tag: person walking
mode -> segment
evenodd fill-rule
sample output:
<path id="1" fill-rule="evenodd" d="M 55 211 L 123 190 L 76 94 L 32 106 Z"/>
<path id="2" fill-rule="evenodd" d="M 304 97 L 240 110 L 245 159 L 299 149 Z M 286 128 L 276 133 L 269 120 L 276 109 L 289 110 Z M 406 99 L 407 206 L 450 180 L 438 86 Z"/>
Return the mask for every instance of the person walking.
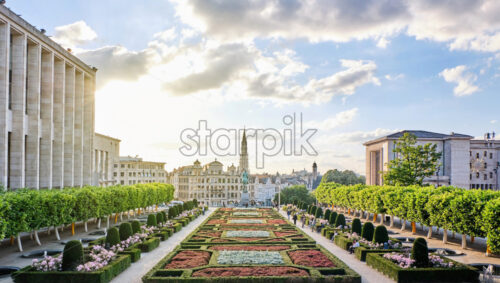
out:
<path id="1" fill-rule="evenodd" d="M 311 225 L 311 232 L 314 232 L 314 230 L 316 223 L 316 218 L 313 217 L 312 220 L 313 218 Z"/>
<path id="2" fill-rule="evenodd" d="M 302 227 L 303 229 L 305 225 L 305 221 L 306 219 L 305 214 L 302 214 L 301 219 L 302 223 Z"/>
<path id="3" fill-rule="evenodd" d="M 287 212 L 288 220 L 290 220 L 291 210 L 290 208 L 287 208 Z"/>
<path id="4" fill-rule="evenodd" d="M 203 204 L 202 209 L 202 213 L 204 216 L 205 212 L 205 207 Z"/>
<path id="5" fill-rule="evenodd" d="M 294 213 L 293 218 L 294 225 L 297 225 L 297 214 L 295 214 Z"/>

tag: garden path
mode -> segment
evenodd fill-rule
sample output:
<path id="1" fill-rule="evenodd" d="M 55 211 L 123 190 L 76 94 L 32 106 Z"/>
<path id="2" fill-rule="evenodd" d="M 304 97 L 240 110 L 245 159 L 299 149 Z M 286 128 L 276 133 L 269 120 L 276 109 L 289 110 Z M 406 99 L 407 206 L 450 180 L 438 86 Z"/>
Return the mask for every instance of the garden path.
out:
<path id="1" fill-rule="evenodd" d="M 140 260 L 134 263 L 128 268 L 111 281 L 111 283 L 119 283 L 123 282 L 138 283 L 142 282 L 141 278 L 151 269 L 164 257 L 169 253 L 204 221 L 214 212 L 216 208 L 209 208 L 209 210 L 205 211 L 205 215 L 200 216 L 186 226 L 182 228 L 179 232 L 175 233 L 165 241 L 161 242 L 159 247 L 148 253 L 142 253 Z"/>
<path id="2" fill-rule="evenodd" d="M 362 276 L 362 283 L 367 283 L 396 282 L 375 270 L 370 267 L 364 262 L 359 261 L 353 254 L 349 254 L 349 252 L 336 246 L 334 243 L 319 234 L 321 233 L 311 232 L 311 229 L 306 226 L 305 228 L 301 228 L 301 224 L 296 226 L 300 229 L 329 251 L 336 256 L 346 264 L 352 269 Z M 280 211 L 281 214 L 286 218 L 287 218 L 286 212 Z M 297 220 L 297 224 L 301 223 Z"/>

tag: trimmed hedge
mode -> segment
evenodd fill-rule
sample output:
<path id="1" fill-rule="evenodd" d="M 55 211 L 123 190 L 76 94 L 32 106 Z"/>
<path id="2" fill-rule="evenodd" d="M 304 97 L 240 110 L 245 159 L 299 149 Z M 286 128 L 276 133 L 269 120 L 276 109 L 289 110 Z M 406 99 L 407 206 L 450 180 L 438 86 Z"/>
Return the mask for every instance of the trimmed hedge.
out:
<path id="1" fill-rule="evenodd" d="M 138 248 L 143 252 L 149 252 L 153 250 L 158 247 L 160 243 L 160 239 L 157 237 L 154 237 L 147 239 L 141 243 L 138 244 Z"/>
<path id="2" fill-rule="evenodd" d="M 78 265 L 82 264 L 84 260 L 83 251 L 83 247 L 81 242 L 77 240 L 70 240 L 65 246 L 63 251 L 62 264 L 62 270 L 67 271 L 71 271 L 75 270 Z"/>
<path id="3" fill-rule="evenodd" d="M 23 189 L 0 194 L 0 238 L 12 236 L 16 237 L 19 233 L 32 231 L 47 227 L 60 226 L 64 224 L 109 216 L 115 213 L 125 212 L 133 209 L 146 207 L 171 201 L 173 197 L 174 188 L 171 184 L 150 183 L 125 186 L 96 187 L 88 186 L 81 188 L 68 188 L 60 190 L 35 190 Z"/>
<path id="4" fill-rule="evenodd" d="M 366 258 L 369 253 L 382 253 L 399 252 L 399 250 L 387 249 L 370 249 L 366 247 L 361 246 L 355 249 L 355 255 L 357 259 L 364 262 L 365 260 L 366 262 Z"/>
<path id="5" fill-rule="evenodd" d="M 69 283 L 67 282 L 76 283 L 105 283 L 110 281 L 119 274 L 131 265 L 131 260 L 129 255 L 121 255 L 106 266 L 98 271 L 90 272 L 64 271 L 50 272 L 35 271 L 30 265 L 13 273 L 11 277 L 15 283 Z"/>
<path id="6" fill-rule="evenodd" d="M 456 267 L 454 268 L 409 268 L 405 269 L 387 259 L 383 258 L 383 253 L 369 253 L 366 258 L 366 263 L 370 266 L 386 275 L 399 283 L 414 282 L 479 282 L 479 273 L 473 268 L 445 258 L 445 260 L 453 262 Z"/>
<path id="7" fill-rule="evenodd" d="M 369 241 L 372 241 L 373 239 L 374 231 L 374 227 L 372 223 L 370 222 L 365 222 L 362 227 L 361 237 Z"/>
<path id="8" fill-rule="evenodd" d="M 478 237 L 487 237 L 489 246 L 493 253 L 500 253 L 500 211 L 500 191 L 472 189 L 468 190 L 451 186 L 447 186 L 436 188 L 432 186 L 423 187 L 417 186 L 400 187 L 396 186 L 376 186 L 360 185 L 348 186 L 332 183 L 321 183 L 314 193 L 319 202 L 366 212 L 391 215 L 408 221 L 417 222 L 427 226 L 434 226 L 466 235 Z"/>
<path id="9" fill-rule="evenodd" d="M 354 242 L 341 234 L 340 234 L 334 237 L 334 243 L 341 248 L 345 250 L 349 250 L 353 243 Z"/>

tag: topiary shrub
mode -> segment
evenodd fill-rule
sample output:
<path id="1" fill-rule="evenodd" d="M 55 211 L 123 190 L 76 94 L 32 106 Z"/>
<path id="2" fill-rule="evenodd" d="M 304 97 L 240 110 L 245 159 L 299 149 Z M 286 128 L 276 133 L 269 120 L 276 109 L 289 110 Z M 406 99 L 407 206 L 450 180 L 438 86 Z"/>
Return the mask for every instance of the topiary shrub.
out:
<path id="1" fill-rule="evenodd" d="M 318 207 L 316 210 L 315 214 L 315 218 L 318 219 L 322 217 L 323 215 L 323 211 L 321 207 Z"/>
<path id="2" fill-rule="evenodd" d="M 156 227 L 157 225 L 157 220 L 155 215 L 154 214 L 150 214 L 149 216 L 148 214 L 147 222 L 147 226 L 150 227 Z"/>
<path id="3" fill-rule="evenodd" d="M 169 220 L 170 219 L 174 219 L 176 217 L 177 213 L 176 214 L 177 208 L 176 206 L 172 206 L 174 207 L 170 207 L 168 211 Z"/>
<path id="4" fill-rule="evenodd" d="M 157 224 L 163 223 L 164 222 L 163 215 L 161 212 L 157 213 L 156 216 Z"/>
<path id="5" fill-rule="evenodd" d="M 354 232 L 361 236 L 362 226 L 361 222 L 359 218 L 354 218 L 356 219 L 353 219 L 351 231 L 353 234 Z"/>
<path id="6" fill-rule="evenodd" d="M 415 260 L 415 266 L 418 267 L 428 267 L 429 265 L 428 249 L 426 240 L 423 238 L 419 237 L 414 240 L 411 256 L 411 259 Z"/>
<path id="7" fill-rule="evenodd" d="M 77 266 L 83 263 L 83 247 L 81 242 L 77 240 L 70 240 L 65 246 L 63 251 L 62 266 L 62 270 L 65 271 L 75 271 Z"/>
<path id="8" fill-rule="evenodd" d="M 329 221 L 330 225 L 334 225 L 337 217 L 338 216 L 337 212 L 333 211 L 332 211 L 330 215 Z"/>
<path id="9" fill-rule="evenodd" d="M 120 237 L 118 229 L 114 227 L 107 229 L 107 233 L 105 243 L 109 244 L 109 246 L 113 246 L 119 243 L 120 241 Z"/>
<path id="10" fill-rule="evenodd" d="M 317 214 L 316 213 L 317 207 L 316 206 L 312 206 L 310 214 L 313 215 Z"/>
<path id="11" fill-rule="evenodd" d="M 374 227 L 372 223 L 370 222 L 365 222 L 362 228 L 361 234 L 361 238 L 362 237 L 367 240 L 370 241 L 373 239 L 374 231 Z"/>
<path id="12" fill-rule="evenodd" d="M 331 211 L 330 209 L 326 209 L 325 213 L 324 214 L 324 219 L 328 221 L 330 217 Z"/>
<path id="13" fill-rule="evenodd" d="M 136 220 L 131 223 L 132 231 L 134 234 L 142 232 L 141 231 L 141 229 L 140 222 Z"/>
<path id="14" fill-rule="evenodd" d="M 132 225 L 130 223 L 126 222 L 122 223 L 121 223 L 119 227 L 119 231 L 120 241 L 122 241 L 126 240 L 133 235 Z"/>
<path id="15" fill-rule="evenodd" d="M 343 214 L 338 214 L 338 215 L 335 221 L 335 225 L 333 226 L 337 227 L 342 226 L 346 226 L 346 223 L 345 218 Z"/>
<path id="16" fill-rule="evenodd" d="M 382 244 L 388 242 L 389 238 L 387 230 L 385 226 L 383 225 L 378 225 L 375 229 L 373 240 L 374 243 L 377 243 Z"/>
<path id="17" fill-rule="evenodd" d="M 163 216 L 163 222 L 166 222 L 168 218 L 167 219 L 167 214 L 165 210 L 161 211 L 161 212 Z"/>

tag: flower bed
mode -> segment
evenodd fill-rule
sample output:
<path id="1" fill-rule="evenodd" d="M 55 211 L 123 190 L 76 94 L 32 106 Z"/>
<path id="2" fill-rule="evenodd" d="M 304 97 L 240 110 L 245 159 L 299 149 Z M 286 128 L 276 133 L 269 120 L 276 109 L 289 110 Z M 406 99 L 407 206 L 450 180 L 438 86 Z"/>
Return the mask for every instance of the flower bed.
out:
<path id="1" fill-rule="evenodd" d="M 209 261 L 211 256 L 211 252 L 201 251 L 197 251 L 185 250 L 187 251 L 182 251 L 175 255 L 170 262 L 170 263 L 165 266 L 166 269 L 170 269 L 187 268 L 197 267 L 207 265 Z"/>
<path id="2" fill-rule="evenodd" d="M 315 267 L 333 267 L 335 266 L 331 260 L 324 254 L 318 250 L 296 250 L 288 253 L 291 259 L 294 264 Z"/>
<path id="3" fill-rule="evenodd" d="M 412 267 L 413 261 L 406 256 L 395 253 L 382 254 L 384 253 L 369 253 L 366 260 L 368 265 L 378 270 L 398 282 L 404 283 L 407 282 L 479 282 L 479 274 L 473 268 L 448 259 L 441 258 L 441 260 L 433 259 L 436 267 L 418 268 Z M 451 267 L 438 267 L 445 262 L 447 266 L 451 263 Z"/>
<path id="4" fill-rule="evenodd" d="M 280 253 L 276 251 L 249 251 L 235 250 L 229 251 L 225 250 L 219 252 L 217 259 L 217 263 L 226 265 L 237 264 L 265 264 L 278 265 L 284 263 L 283 259 Z"/>
<path id="5" fill-rule="evenodd" d="M 255 276 L 253 277 L 272 276 L 301 277 L 309 276 L 308 272 L 302 269 L 297 268 L 293 267 L 231 267 L 211 268 L 207 268 L 196 271 L 193 273 L 192 277 L 231 277 L 235 276 L 242 277 Z"/>
<path id="6" fill-rule="evenodd" d="M 236 216 L 260 216 L 260 213 L 256 212 L 235 212 L 231 215 Z"/>
<path id="7" fill-rule="evenodd" d="M 290 246 L 213 246 L 209 248 L 212 250 L 220 250 L 218 251 L 225 250 L 230 251 L 234 250 L 243 251 L 277 251 L 286 250 L 290 249 Z"/>
<path id="8" fill-rule="evenodd" d="M 265 223 L 264 220 L 260 219 L 232 219 L 227 222 L 230 224 L 263 224 Z"/>
<path id="9" fill-rule="evenodd" d="M 270 232 L 266 231 L 254 230 L 256 231 L 249 231 L 245 230 L 241 231 L 237 230 L 238 231 L 231 230 L 233 231 L 227 231 L 226 233 L 226 237 L 230 238 L 234 237 L 249 238 L 259 238 L 261 237 L 266 238 L 271 236 Z"/>
<path id="10" fill-rule="evenodd" d="M 143 283 L 176 282 L 192 281 L 201 282 L 234 282 L 238 283 L 259 282 L 290 282 L 295 281 L 306 282 L 326 282 L 361 283 L 361 277 L 350 269 L 340 260 L 316 244 L 314 240 L 302 233 L 294 226 L 289 224 L 275 210 L 258 210 L 262 215 L 260 219 L 250 218 L 231 218 L 237 210 L 229 208 L 217 210 L 206 222 L 193 232 L 173 251 L 160 260 L 157 265 L 143 277 Z M 210 257 L 197 256 L 197 252 L 210 253 Z M 250 224 L 247 220 L 257 220 L 262 223 Z M 194 260 L 193 264 L 188 260 Z"/>

